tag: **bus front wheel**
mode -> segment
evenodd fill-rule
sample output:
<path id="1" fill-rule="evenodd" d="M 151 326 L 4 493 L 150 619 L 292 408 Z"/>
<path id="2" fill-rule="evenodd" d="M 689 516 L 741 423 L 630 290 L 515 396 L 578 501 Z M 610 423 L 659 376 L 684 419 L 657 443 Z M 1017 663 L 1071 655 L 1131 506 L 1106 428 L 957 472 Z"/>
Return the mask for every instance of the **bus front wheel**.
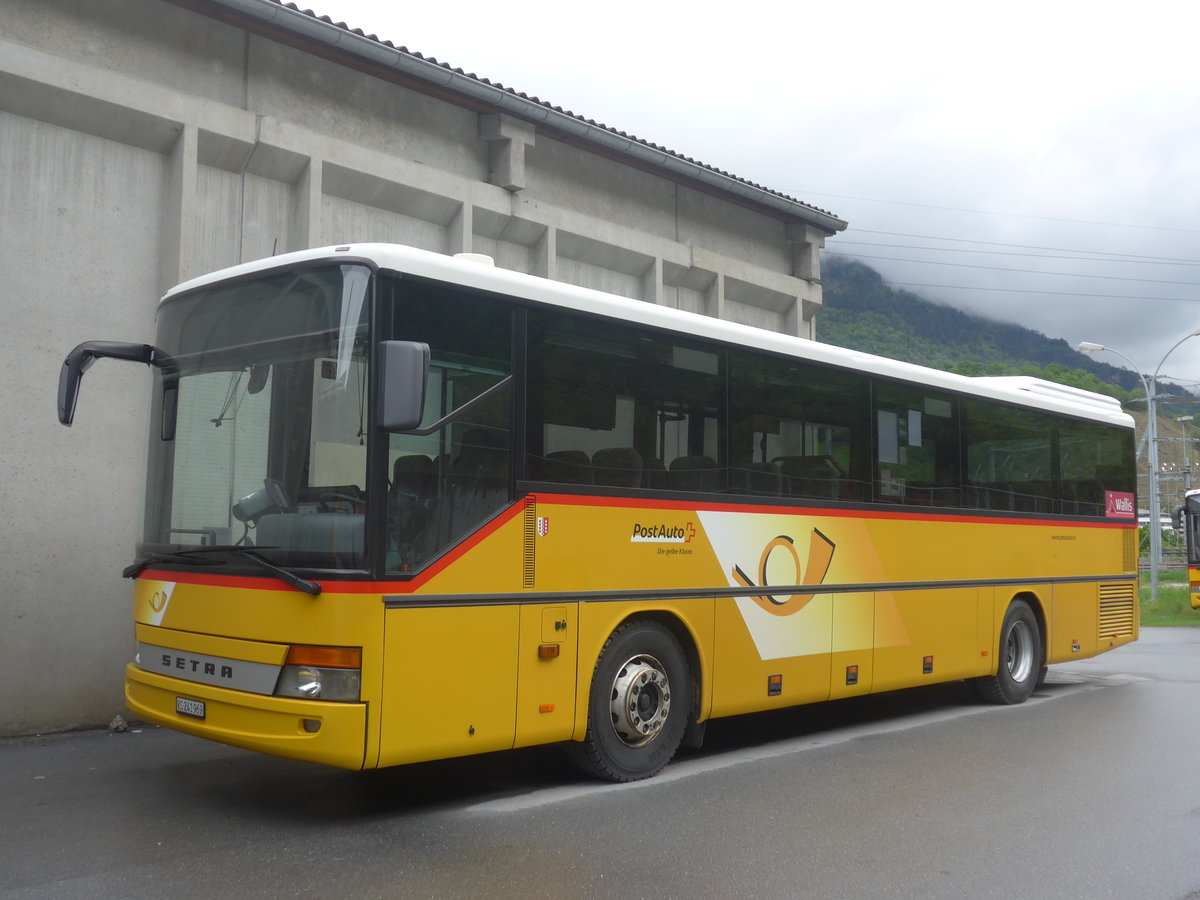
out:
<path id="1" fill-rule="evenodd" d="M 998 649 L 997 673 L 976 680 L 979 692 L 985 700 L 1000 704 L 1017 704 L 1025 701 L 1043 678 L 1045 669 L 1041 632 L 1037 617 L 1026 601 L 1014 600 L 1008 608 L 1001 627 Z"/>
<path id="2" fill-rule="evenodd" d="M 661 770 L 674 755 L 682 739 L 690 709 L 690 676 L 685 656 L 677 639 L 666 627 L 652 620 L 633 620 L 618 627 L 607 640 L 594 669 L 588 704 L 588 728 L 583 742 L 568 747 L 577 765 L 589 774 L 615 782 L 628 782 L 648 778 Z"/>

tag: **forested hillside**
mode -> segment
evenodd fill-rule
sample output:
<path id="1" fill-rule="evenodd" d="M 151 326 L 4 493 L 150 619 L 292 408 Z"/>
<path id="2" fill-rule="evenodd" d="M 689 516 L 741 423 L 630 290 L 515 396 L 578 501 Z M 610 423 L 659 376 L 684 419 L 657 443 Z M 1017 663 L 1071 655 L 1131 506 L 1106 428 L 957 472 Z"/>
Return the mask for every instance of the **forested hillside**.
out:
<path id="1" fill-rule="evenodd" d="M 861 263 L 832 255 L 823 258 L 824 305 L 816 320 L 818 341 L 968 375 L 1000 375 L 1027 374 L 1110 394 L 1125 402 L 1144 394 L 1138 376 L 1130 370 L 1116 367 L 1075 350 L 1063 339 L 1049 337 L 1019 325 L 983 318 L 951 307 L 933 303 L 914 294 L 887 286 L 878 272 Z M 1171 392 L 1174 386 L 1161 385 L 1160 390 Z"/>

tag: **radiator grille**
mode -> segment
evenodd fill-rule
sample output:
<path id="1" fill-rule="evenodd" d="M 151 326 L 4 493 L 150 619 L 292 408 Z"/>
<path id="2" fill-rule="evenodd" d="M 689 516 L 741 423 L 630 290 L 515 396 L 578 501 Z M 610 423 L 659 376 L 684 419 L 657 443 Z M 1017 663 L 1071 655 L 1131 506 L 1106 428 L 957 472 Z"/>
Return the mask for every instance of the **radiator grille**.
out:
<path id="1" fill-rule="evenodd" d="M 1134 583 L 1099 584 L 1099 638 L 1104 639 L 1133 635 L 1135 618 L 1135 597 L 1136 589 Z"/>

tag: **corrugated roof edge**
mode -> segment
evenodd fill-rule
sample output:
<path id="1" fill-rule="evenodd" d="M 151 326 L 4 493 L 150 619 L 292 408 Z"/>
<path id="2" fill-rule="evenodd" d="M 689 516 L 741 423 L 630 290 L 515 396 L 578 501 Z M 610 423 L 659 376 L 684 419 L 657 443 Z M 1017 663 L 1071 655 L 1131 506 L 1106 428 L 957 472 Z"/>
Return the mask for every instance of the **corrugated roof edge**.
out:
<path id="1" fill-rule="evenodd" d="M 206 0 L 211 4 L 269 23 L 419 79 L 537 124 L 551 125 L 608 150 L 635 158 L 642 163 L 690 178 L 812 224 L 832 234 L 845 229 L 848 223 L 827 211 L 640 138 L 579 115 L 503 85 L 364 32 L 283 0 Z"/>

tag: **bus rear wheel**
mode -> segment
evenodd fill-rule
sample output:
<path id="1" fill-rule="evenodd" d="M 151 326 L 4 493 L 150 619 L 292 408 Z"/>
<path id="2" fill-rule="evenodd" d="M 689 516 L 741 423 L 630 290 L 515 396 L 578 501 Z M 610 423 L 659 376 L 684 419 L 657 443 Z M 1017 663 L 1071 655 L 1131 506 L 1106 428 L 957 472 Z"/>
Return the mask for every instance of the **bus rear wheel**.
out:
<path id="1" fill-rule="evenodd" d="M 1037 618 L 1029 604 L 1023 600 L 1015 600 L 1010 604 L 1002 623 L 998 645 L 997 673 L 976 680 L 976 685 L 982 697 L 990 702 L 1009 705 L 1024 702 L 1044 677 L 1045 667 L 1041 631 Z"/>
<path id="2" fill-rule="evenodd" d="M 674 635 L 664 626 L 652 620 L 633 620 L 618 627 L 608 639 L 595 665 L 589 697 L 587 734 L 582 742 L 568 746 L 574 761 L 588 774 L 615 782 L 629 782 L 653 776 L 669 762 L 681 743 L 690 708 L 690 675 L 683 650 Z"/>

